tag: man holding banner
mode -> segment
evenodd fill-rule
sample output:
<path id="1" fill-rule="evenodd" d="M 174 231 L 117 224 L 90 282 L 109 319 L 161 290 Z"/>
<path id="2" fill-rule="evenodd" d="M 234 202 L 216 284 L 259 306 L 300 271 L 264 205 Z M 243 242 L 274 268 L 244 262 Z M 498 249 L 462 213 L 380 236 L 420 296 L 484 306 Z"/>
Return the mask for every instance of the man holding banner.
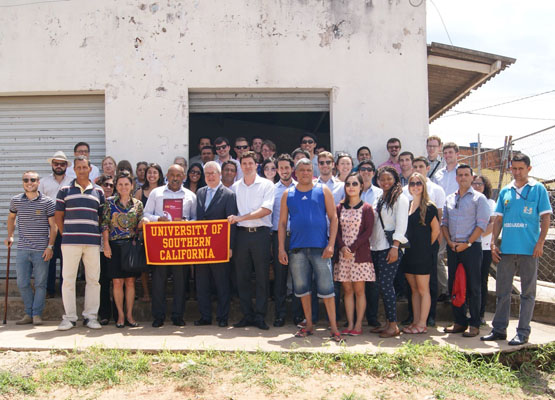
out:
<path id="1" fill-rule="evenodd" d="M 205 264 L 196 266 L 195 272 L 198 305 L 201 318 L 194 322 L 195 326 L 212 325 L 211 290 L 211 279 L 214 282 L 218 298 L 217 315 L 218 326 L 225 328 L 228 324 L 228 317 L 230 305 L 230 267 L 229 262 Z M 221 184 L 221 167 L 216 161 L 209 161 L 204 166 L 204 172 L 207 185 L 197 191 L 197 198 L 196 211 L 198 220 L 216 220 L 225 219 L 230 215 L 237 215 L 237 206 L 235 193 Z M 233 249 L 236 226 L 232 225 L 230 229 L 230 257 Z"/>
<path id="2" fill-rule="evenodd" d="M 229 224 L 237 224 L 237 241 L 235 249 L 236 275 L 241 308 L 243 315 L 242 320 L 233 326 L 237 328 L 249 326 L 255 326 L 263 330 L 268 330 L 269 328 L 265 321 L 268 304 L 270 252 L 270 230 L 272 226 L 271 214 L 274 201 L 274 184 L 269 180 L 261 177 L 257 174 L 256 153 L 249 151 L 242 155 L 240 164 L 243 172 L 243 177 L 232 186 L 237 198 L 238 215 L 233 214 L 228 217 Z M 256 280 L 256 304 L 253 310 L 252 299 L 251 270 L 254 265 Z"/>
<path id="3" fill-rule="evenodd" d="M 145 223 L 153 222 L 196 220 L 196 197 L 194 193 L 182 186 L 186 171 L 179 165 L 175 164 L 169 167 L 167 174 L 167 185 L 161 186 L 152 190 L 144 209 Z M 185 307 L 185 278 L 188 265 L 159 265 L 154 267 L 152 278 L 152 312 L 154 320 L 152 324 L 153 327 L 160 327 L 164 324 L 166 308 L 166 300 L 165 293 L 168 269 L 172 268 L 174 291 L 171 319 L 175 326 L 185 326 L 183 318 Z"/>

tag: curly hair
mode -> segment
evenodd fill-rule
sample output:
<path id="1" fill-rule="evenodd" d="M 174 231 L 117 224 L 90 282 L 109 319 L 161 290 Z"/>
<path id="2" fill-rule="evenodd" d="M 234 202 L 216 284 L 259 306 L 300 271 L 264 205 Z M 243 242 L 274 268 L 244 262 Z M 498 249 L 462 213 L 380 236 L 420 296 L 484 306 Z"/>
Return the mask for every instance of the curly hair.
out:
<path id="1" fill-rule="evenodd" d="M 377 176 L 378 182 L 381 175 L 388 173 L 392 175 L 394 179 L 394 184 L 388 191 L 384 191 L 378 202 L 378 206 L 377 207 L 379 213 L 384 205 L 388 208 L 392 208 L 399 197 L 402 193 L 402 184 L 401 186 L 399 175 L 395 168 L 389 166 L 385 166 L 378 169 Z"/>

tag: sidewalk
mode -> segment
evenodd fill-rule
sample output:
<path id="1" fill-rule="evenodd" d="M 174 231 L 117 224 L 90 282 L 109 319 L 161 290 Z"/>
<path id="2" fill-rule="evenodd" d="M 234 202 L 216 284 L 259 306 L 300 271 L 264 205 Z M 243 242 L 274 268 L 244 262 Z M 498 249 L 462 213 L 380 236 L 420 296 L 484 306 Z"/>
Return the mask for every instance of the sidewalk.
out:
<path id="1" fill-rule="evenodd" d="M 0 325 L 0 350 L 32 351 L 45 350 L 80 350 L 95 346 L 111 349 L 141 350 L 147 352 L 157 352 L 163 350 L 181 351 L 202 350 L 235 351 L 292 351 L 337 353 L 346 351 L 364 353 L 393 352 L 405 342 L 421 343 L 429 339 L 433 344 L 454 346 L 463 351 L 489 354 L 501 351 L 513 351 L 519 347 L 507 345 L 507 341 L 497 342 L 481 342 L 478 337 L 466 339 L 459 334 L 444 334 L 443 329 L 444 323 L 436 328 L 430 328 L 427 334 L 417 335 L 402 334 L 398 338 L 380 339 L 377 334 L 368 333 L 368 327 L 364 327 L 364 334 L 358 337 L 346 337 L 346 343 L 342 345 L 325 340 L 328 332 L 324 324 L 319 325 L 314 335 L 306 339 L 294 338 L 295 327 L 290 324 L 282 328 L 272 328 L 268 331 L 262 331 L 256 328 L 220 328 L 216 326 L 194 327 L 195 326 L 176 327 L 167 322 L 162 328 L 151 328 L 150 322 L 143 322 L 140 327 L 118 329 L 112 324 L 104 327 L 100 330 L 89 330 L 79 321 L 77 327 L 65 332 L 56 331 L 58 322 L 48 322 L 38 328 L 31 325 L 17 326 L 14 321 L 9 321 L 7 325 Z M 555 326 L 532 322 L 532 334 L 529 342 L 525 347 L 548 343 L 555 340 Z M 517 320 L 511 320 L 508 332 L 509 341 L 514 335 Z M 485 327 L 480 330 L 482 335 L 489 333 L 491 327 Z M 491 322 L 492 314 L 487 314 L 486 319 Z"/>

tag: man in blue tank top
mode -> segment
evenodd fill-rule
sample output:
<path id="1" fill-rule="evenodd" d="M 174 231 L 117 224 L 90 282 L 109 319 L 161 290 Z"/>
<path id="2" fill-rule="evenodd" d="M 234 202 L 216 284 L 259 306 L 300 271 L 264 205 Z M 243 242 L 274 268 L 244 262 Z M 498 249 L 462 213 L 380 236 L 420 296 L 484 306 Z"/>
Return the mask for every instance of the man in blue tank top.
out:
<path id="1" fill-rule="evenodd" d="M 312 277 L 314 276 L 318 297 L 323 299 L 331 326 L 331 338 L 336 341 L 340 341 L 341 337 L 337 327 L 332 270 L 330 259 L 333 255 L 338 223 L 332 192 L 325 185 L 312 183 L 313 167 L 311 160 L 304 158 L 296 163 L 297 186 L 286 190 L 281 199 L 281 210 L 278 228 L 279 250 L 279 262 L 284 265 L 289 264 L 293 279 L 294 294 L 301 299 L 306 321 L 306 327 L 299 330 L 295 336 L 300 337 L 306 337 L 313 334 L 313 329 L 311 299 Z M 290 240 L 289 255 L 285 250 L 285 243 L 288 218 L 290 222 Z M 328 238 L 326 216 L 330 221 Z"/>

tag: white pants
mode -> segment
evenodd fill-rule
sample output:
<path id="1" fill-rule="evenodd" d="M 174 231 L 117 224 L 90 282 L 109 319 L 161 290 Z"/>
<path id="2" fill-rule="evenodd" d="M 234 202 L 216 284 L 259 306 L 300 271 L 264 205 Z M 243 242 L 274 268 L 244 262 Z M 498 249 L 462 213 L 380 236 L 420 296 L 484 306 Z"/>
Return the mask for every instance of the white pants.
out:
<path id="1" fill-rule="evenodd" d="M 100 301 L 100 286 L 99 282 L 100 270 L 100 252 L 99 246 L 83 245 L 62 245 L 61 247 L 64 263 L 62 271 L 63 280 L 62 289 L 62 298 L 65 311 L 63 318 L 72 321 L 77 321 L 76 298 L 76 279 L 80 260 L 83 259 L 86 281 L 84 308 L 83 313 L 83 317 L 87 319 L 97 319 L 97 315 Z"/>

